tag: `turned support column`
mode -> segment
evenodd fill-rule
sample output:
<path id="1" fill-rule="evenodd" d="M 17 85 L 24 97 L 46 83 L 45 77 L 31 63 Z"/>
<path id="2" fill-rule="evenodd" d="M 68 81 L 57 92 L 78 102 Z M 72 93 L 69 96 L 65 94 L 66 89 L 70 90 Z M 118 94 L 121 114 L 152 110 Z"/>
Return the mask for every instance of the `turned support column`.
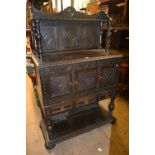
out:
<path id="1" fill-rule="evenodd" d="M 113 111 L 115 107 L 114 105 L 114 101 L 115 97 L 113 96 L 112 95 L 110 103 L 108 107 L 109 111 L 109 116 L 112 117 Z"/>
<path id="2" fill-rule="evenodd" d="M 103 47 L 102 43 L 103 45 L 103 23 L 101 22 L 100 37 L 100 43 L 99 48 L 102 49 Z"/>
<path id="3" fill-rule="evenodd" d="M 41 42 L 42 38 L 40 30 L 40 21 L 38 20 L 35 21 L 36 27 L 36 41 L 37 47 L 37 51 L 39 55 L 39 57 L 42 63 L 42 49 Z"/>
<path id="4" fill-rule="evenodd" d="M 111 100 L 108 107 L 109 111 L 108 114 L 110 119 L 112 119 L 112 122 L 110 123 L 115 123 L 116 121 L 116 120 L 113 116 L 113 111 L 115 107 L 114 102 L 115 98 L 115 94 L 114 94 L 111 96 Z"/>
<path id="5" fill-rule="evenodd" d="M 108 28 L 106 36 L 105 49 L 106 53 L 108 54 L 110 49 L 111 37 L 112 23 L 112 21 L 111 20 L 107 22 L 107 26 Z M 112 19 L 110 17 L 108 18 Z"/>
<path id="6" fill-rule="evenodd" d="M 53 126 L 52 121 L 49 119 L 46 120 L 46 125 L 48 133 L 49 139 L 51 140 L 53 136 L 52 132 Z"/>

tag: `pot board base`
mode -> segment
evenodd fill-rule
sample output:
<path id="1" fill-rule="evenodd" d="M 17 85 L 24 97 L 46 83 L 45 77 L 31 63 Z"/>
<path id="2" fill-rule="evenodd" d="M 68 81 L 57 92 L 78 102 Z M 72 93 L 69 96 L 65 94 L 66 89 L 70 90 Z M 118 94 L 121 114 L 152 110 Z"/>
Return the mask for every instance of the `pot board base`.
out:
<path id="1" fill-rule="evenodd" d="M 49 132 L 46 127 L 44 120 L 43 119 L 40 123 L 40 126 L 44 136 L 45 141 L 45 145 L 46 149 L 53 149 L 57 143 L 64 141 L 68 139 L 79 135 L 94 129 L 100 127 L 109 123 L 113 123 L 112 124 L 116 122 L 116 118 L 114 117 L 109 117 L 108 112 L 108 111 L 103 108 L 101 109 L 97 108 L 94 110 L 95 109 L 84 111 L 86 112 L 81 112 L 74 114 L 70 115 L 67 119 L 57 123 L 53 123 L 52 132 L 52 138 L 50 139 L 48 135 L 49 135 Z"/>

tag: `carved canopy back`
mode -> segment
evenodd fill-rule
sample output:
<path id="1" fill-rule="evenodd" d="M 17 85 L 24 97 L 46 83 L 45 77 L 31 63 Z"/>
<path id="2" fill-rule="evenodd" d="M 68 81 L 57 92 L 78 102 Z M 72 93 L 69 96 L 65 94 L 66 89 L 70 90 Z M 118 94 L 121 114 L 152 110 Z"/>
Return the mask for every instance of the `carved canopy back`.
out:
<path id="1" fill-rule="evenodd" d="M 84 13 L 78 12 L 72 7 L 68 7 L 63 11 L 53 15 L 54 14 L 48 14 L 41 12 L 38 10 L 34 8 L 32 9 L 33 17 L 31 21 L 31 32 L 32 46 L 33 52 L 37 53 L 38 55 L 42 55 L 48 53 L 53 53 L 63 51 L 68 51 L 78 49 L 92 49 L 101 48 L 101 41 L 102 29 L 101 31 L 102 22 L 104 21 L 108 23 L 110 20 L 110 18 L 102 12 L 92 15 L 87 15 Z"/>

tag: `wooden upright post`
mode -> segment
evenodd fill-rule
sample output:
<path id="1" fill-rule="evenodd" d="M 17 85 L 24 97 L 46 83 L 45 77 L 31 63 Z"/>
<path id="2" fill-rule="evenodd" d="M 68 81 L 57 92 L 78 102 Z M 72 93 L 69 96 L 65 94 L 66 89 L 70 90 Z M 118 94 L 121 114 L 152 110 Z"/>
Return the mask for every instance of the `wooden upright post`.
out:
<path id="1" fill-rule="evenodd" d="M 48 0 L 49 8 L 49 13 L 53 13 L 53 5 L 52 0 Z"/>
<path id="2" fill-rule="evenodd" d="M 61 0 L 61 11 L 63 11 L 63 0 Z"/>
<path id="3" fill-rule="evenodd" d="M 128 0 L 125 0 L 125 4 L 124 15 L 124 19 L 126 17 L 127 11 L 127 6 Z"/>
<path id="4" fill-rule="evenodd" d="M 71 0 L 71 6 L 74 7 L 74 0 Z"/>
<path id="5" fill-rule="evenodd" d="M 58 11 L 58 0 L 55 0 L 55 10 L 57 14 Z"/>

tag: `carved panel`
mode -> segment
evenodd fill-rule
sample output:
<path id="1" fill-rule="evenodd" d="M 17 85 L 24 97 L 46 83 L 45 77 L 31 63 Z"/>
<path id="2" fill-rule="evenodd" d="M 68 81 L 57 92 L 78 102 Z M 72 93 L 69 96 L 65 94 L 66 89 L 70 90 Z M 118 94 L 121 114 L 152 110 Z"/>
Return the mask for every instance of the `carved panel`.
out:
<path id="1" fill-rule="evenodd" d="M 49 95 L 49 99 L 55 97 L 60 97 L 65 95 L 69 95 L 70 94 L 72 89 L 71 90 L 70 83 L 72 78 L 70 72 L 56 72 L 54 73 L 50 73 L 48 77 L 49 83 L 47 80 L 49 92 L 50 97 Z"/>
<path id="2" fill-rule="evenodd" d="M 108 16 L 103 12 L 97 13 L 98 14 L 89 15 L 77 11 L 72 7 L 68 7 L 63 11 L 56 14 L 47 14 L 35 9 L 36 8 L 32 8 L 32 19 L 36 25 L 36 26 L 31 25 L 31 29 L 34 34 L 32 38 L 33 48 L 33 52 L 38 54 L 39 58 L 42 59 L 42 55 L 47 52 L 52 53 L 60 51 L 65 51 L 77 49 L 78 49 L 101 48 L 100 44 L 101 44 L 100 38 L 101 32 L 101 22 L 106 22 L 110 21 L 110 17 Z M 107 52 L 110 46 L 110 28 L 108 30 L 106 41 L 106 50 Z M 36 44 L 34 40 L 36 36 Z M 111 27 L 109 23 L 108 27 Z M 37 31 L 37 35 L 35 34 Z"/>
<path id="3" fill-rule="evenodd" d="M 96 25 L 98 24 L 95 24 L 91 23 L 91 24 L 87 22 L 87 25 L 86 23 L 81 25 L 82 26 L 77 27 L 79 28 L 78 32 L 79 38 L 79 47 L 82 48 L 98 48 L 99 46 L 99 32 L 100 34 L 99 30 L 100 28 Z"/>
<path id="4" fill-rule="evenodd" d="M 101 81 L 101 86 L 106 86 L 111 85 L 116 83 L 116 78 L 117 80 L 116 74 L 117 76 L 115 69 L 115 67 L 107 67 L 105 68 L 104 66 L 101 70 L 101 77 L 100 75 Z"/>
<path id="5" fill-rule="evenodd" d="M 91 27 L 87 27 L 87 32 L 86 36 L 87 42 L 87 46 L 90 48 L 97 48 L 99 45 L 99 33 L 97 27 L 98 26 L 95 26 Z"/>
<path id="6" fill-rule="evenodd" d="M 42 44 L 43 50 L 53 50 L 57 49 L 58 44 L 57 35 L 57 28 L 55 27 L 44 27 L 46 28 L 42 27 L 41 30 L 42 40 Z"/>
<path id="7" fill-rule="evenodd" d="M 79 70 L 76 72 L 76 81 L 77 79 L 76 84 L 77 82 L 76 86 L 76 90 L 80 92 L 81 91 L 89 90 L 91 89 L 95 89 L 97 84 L 97 68 L 93 67 L 95 68 L 87 68 Z"/>
<path id="8" fill-rule="evenodd" d="M 64 48 L 77 48 L 78 46 L 78 39 L 76 26 L 75 28 L 74 25 L 72 26 L 65 26 L 63 30 L 64 30 L 63 33 L 64 34 L 63 37 L 64 37 L 63 39 L 64 45 L 63 43 Z"/>

